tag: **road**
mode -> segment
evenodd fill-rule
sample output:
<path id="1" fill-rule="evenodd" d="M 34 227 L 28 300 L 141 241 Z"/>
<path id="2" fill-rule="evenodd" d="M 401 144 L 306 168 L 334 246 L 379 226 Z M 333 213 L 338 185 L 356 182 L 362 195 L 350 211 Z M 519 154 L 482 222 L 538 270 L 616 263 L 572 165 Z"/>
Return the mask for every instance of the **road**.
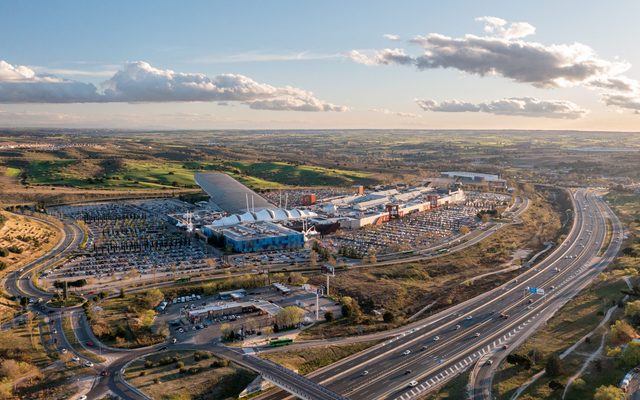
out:
<path id="1" fill-rule="evenodd" d="M 47 314 L 51 321 L 51 327 L 56 330 L 51 336 L 57 350 L 66 349 L 84 361 L 81 352 L 92 351 L 108 358 L 108 363 L 93 367 L 97 372 L 104 370 L 109 374 L 99 378 L 87 397 L 94 398 L 110 391 L 121 398 L 142 399 L 147 398 L 141 392 L 127 384 L 120 376 L 120 372 L 128 362 L 144 355 L 156 352 L 165 345 L 159 345 L 131 351 L 112 349 L 103 346 L 92 334 L 78 307 L 71 307 L 63 309 L 54 309 L 42 304 L 32 306 Z M 32 277 L 40 271 L 53 266 L 78 249 L 83 240 L 83 231 L 76 224 L 66 221 L 64 225 L 63 238 L 50 253 L 32 262 L 20 270 L 9 274 L 5 283 L 8 292 L 13 295 L 35 299 L 42 298 L 45 302 L 52 297 L 51 293 L 42 291 L 33 284 Z M 281 387 L 303 398 L 316 399 L 339 399 L 343 397 L 323 387 L 277 365 L 246 355 L 239 355 L 242 358 L 233 360 L 259 372 Z M 453 246 L 445 244 L 421 251 L 407 258 L 381 261 L 380 266 L 441 256 L 432 252 L 445 246 L 451 252 L 462 250 L 483 240 L 506 224 L 499 223 L 486 229 L 474 232 Z M 68 338 L 64 336 L 63 320 L 70 311 L 74 322 L 74 333 L 82 348 L 74 349 Z M 222 347 L 211 348 L 216 344 L 206 344 L 199 346 L 187 346 L 192 348 L 222 352 L 228 357 L 234 356 Z M 528 199 L 523 199 L 514 208 L 513 215 L 516 219 L 528 206 Z M 388 336 L 397 333 L 392 331 L 383 333 Z M 91 342 L 95 345 L 87 348 L 86 342 Z M 33 217 L 47 223 L 51 223 L 44 219 Z"/>
<path id="2" fill-rule="evenodd" d="M 397 399 L 406 400 L 423 396 L 472 366 L 484 354 L 529 335 L 533 330 L 528 328 L 548 318 L 559 305 L 567 301 L 598 274 L 616 254 L 622 230 L 616 217 L 594 193 L 580 189 L 574 194 L 576 212 L 573 226 L 565 241 L 543 260 L 512 281 L 487 293 L 410 326 L 406 333 L 308 376 L 314 380 L 351 399 Z M 603 256 L 598 258 L 598 253 L 605 240 L 606 232 L 605 216 L 611 221 L 615 240 Z M 546 296 L 525 294 L 530 286 L 545 289 Z M 280 399 L 288 397 L 284 392 L 262 395 L 259 399 Z M 407 386 L 412 379 L 419 383 L 414 387 Z"/>

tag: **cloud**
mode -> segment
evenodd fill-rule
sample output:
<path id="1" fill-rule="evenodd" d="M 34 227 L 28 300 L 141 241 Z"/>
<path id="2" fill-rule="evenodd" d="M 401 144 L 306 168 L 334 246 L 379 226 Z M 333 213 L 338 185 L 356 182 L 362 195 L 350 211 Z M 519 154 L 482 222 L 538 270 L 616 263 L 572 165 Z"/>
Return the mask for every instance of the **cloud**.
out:
<path id="1" fill-rule="evenodd" d="M 211 78 L 203 74 L 181 73 L 166 69 L 158 69 L 143 61 L 127 63 L 109 79 L 101 84 L 99 89 L 93 84 L 64 79 L 52 75 L 38 74 L 32 69 L 22 66 L 14 66 L 4 61 L 0 61 L 0 103 L 77 103 L 100 102 L 190 102 L 194 101 L 213 102 L 241 102 L 257 109 L 307 111 L 345 111 L 346 107 L 332 104 L 318 99 L 311 92 L 298 88 L 289 86 L 279 87 L 257 82 L 247 76 L 236 74 L 222 74 Z"/>
<path id="2" fill-rule="evenodd" d="M 393 34 L 384 34 L 383 37 L 388 40 L 393 41 L 397 41 L 401 40 L 401 37 L 399 35 Z"/>
<path id="3" fill-rule="evenodd" d="M 603 102 L 609 106 L 613 106 L 634 111 L 636 114 L 640 114 L 640 95 L 636 94 L 616 94 L 606 93 L 602 95 Z"/>
<path id="4" fill-rule="evenodd" d="M 476 18 L 476 21 L 483 22 L 485 23 L 484 31 L 495 36 L 506 38 L 519 38 L 534 34 L 535 32 L 535 27 L 528 23 L 524 22 L 515 22 L 508 25 L 507 21 L 497 17 L 485 16 Z"/>
<path id="5" fill-rule="evenodd" d="M 486 36 L 467 35 L 457 38 L 435 33 L 415 37 L 409 42 L 422 48 L 422 54 L 410 55 L 402 48 L 384 49 L 366 52 L 355 50 L 347 54 L 353 61 L 367 65 L 388 64 L 411 65 L 423 70 L 443 68 L 454 69 L 479 76 L 498 75 L 518 82 L 527 83 L 543 88 L 574 86 L 619 75 L 631 67 L 627 62 L 609 61 L 598 57 L 593 49 L 580 43 L 547 45 L 521 39 L 535 31 L 534 27 L 526 23 L 515 23 L 508 25 L 506 21 L 495 17 L 481 17 L 479 20 L 485 23 Z"/>
<path id="6" fill-rule="evenodd" d="M 456 100 L 444 101 L 439 103 L 433 100 L 423 100 L 417 99 L 416 102 L 423 110 L 437 112 L 480 112 L 498 115 L 513 116 L 536 117 L 568 119 L 575 119 L 580 118 L 587 114 L 588 110 L 583 109 L 574 103 L 569 101 L 561 100 L 543 100 L 530 97 L 511 97 L 487 102 L 477 103 L 463 102 Z"/>
<path id="7" fill-rule="evenodd" d="M 405 118 L 422 118 L 422 116 L 418 114 L 390 110 L 385 108 L 372 108 L 374 109 L 370 109 L 370 111 L 383 114 L 386 115 L 390 115 Z"/>
<path id="8" fill-rule="evenodd" d="M 273 62 L 294 61 L 325 60 L 343 58 L 344 54 L 334 53 L 315 53 L 307 51 L 284 53 L 268 53 L 260 51 L 250 51 L 236 54 L 218 55 L 213 55 L 194 59 L 192 62 L 206 64 L 243 63 L 250 62 Z"/>

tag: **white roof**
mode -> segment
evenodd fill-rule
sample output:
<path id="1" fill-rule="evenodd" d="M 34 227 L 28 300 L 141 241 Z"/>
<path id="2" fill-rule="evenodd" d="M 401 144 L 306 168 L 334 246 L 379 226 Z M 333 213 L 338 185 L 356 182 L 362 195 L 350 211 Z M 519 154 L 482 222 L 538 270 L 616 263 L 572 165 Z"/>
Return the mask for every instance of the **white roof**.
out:
<path id="1" fill-rule="evenodd" d="M 269 221 L 273 220 L 273 217 L 271 213 L 266 209 L 261 209 L 263 210 L 260 210 L 255 213 L 255 217 L 257 221 Z"/>
<path id="2" fill-rule="evenodd" d="M 241 222 L 253 222 L 256 220 L 253 214 L 249 212 L 245 212 L 245 213 L 238 215 L 238 219 L 239 218 Z"/>

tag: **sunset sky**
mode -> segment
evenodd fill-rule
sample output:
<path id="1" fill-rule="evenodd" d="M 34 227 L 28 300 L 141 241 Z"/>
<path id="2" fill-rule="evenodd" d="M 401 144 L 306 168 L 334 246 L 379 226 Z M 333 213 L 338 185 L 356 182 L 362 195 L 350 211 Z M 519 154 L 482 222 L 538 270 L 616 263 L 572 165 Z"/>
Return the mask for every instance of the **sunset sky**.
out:
<path id="1" fill-rule="evenodd" d="M 0 127 L 74 127 L 168 129 L 384 128 L 559 129 L 640 131 L 640 53 L 638 49 L 640 1 L 538 1 L 534 2 L 422 1 L 34 1 L 0 2 Z"/>

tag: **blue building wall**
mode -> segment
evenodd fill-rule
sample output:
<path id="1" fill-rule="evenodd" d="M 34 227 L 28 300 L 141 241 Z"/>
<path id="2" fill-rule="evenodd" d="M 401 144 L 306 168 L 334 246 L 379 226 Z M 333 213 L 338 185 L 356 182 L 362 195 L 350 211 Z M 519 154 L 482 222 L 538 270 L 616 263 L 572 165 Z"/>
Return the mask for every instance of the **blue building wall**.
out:
<path id="1" fill-rule="evenodd" d="M 225 244 L 231 247 L 233 251 L 242 253 L 249 252 L 255 252 L 271 250 L 290 249 L 296 249 L 304 246 L 304 237 L 303 233 L 293 232 L 291 234 L 278 236 L 254 239 L 238 240 L 225 236 Z"/>

